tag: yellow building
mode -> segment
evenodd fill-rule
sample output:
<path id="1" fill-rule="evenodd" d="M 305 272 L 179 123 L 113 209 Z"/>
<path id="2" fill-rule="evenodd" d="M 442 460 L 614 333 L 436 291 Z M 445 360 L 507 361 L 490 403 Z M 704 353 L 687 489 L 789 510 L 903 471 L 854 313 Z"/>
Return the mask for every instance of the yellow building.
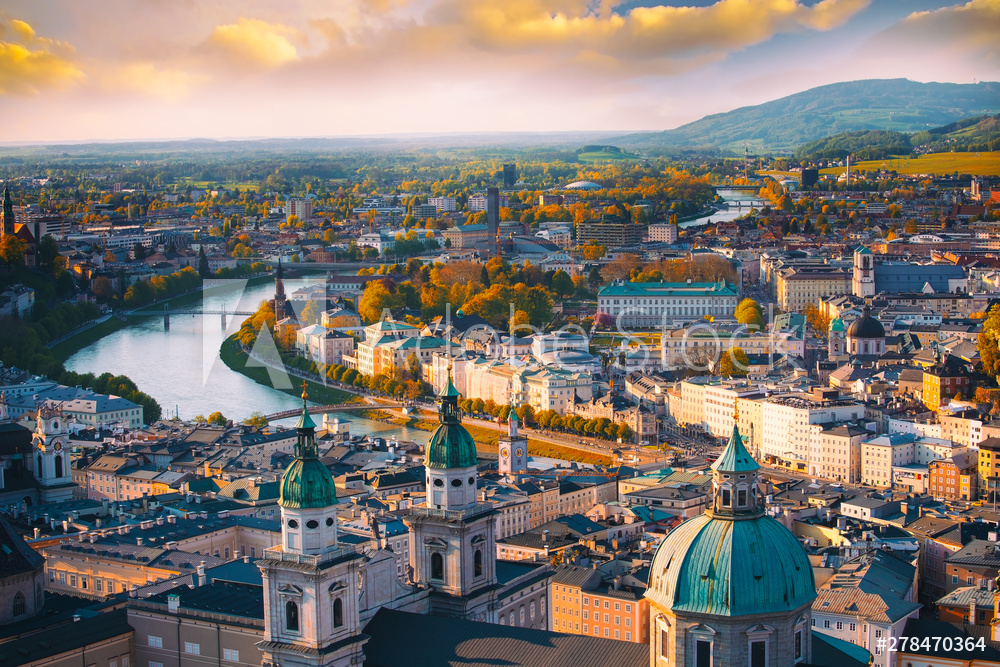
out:
<path id="1" fill-rule="evenodd" d="M 801 312 L 808 304 L 817 305 L 822 298 L 850 294 L 852 289 L 852 274 L 844 269 L 827 267 L 801 267 L 780 270 L 776 277 L 776 294 L 779 305 L 786 312 Z"/>

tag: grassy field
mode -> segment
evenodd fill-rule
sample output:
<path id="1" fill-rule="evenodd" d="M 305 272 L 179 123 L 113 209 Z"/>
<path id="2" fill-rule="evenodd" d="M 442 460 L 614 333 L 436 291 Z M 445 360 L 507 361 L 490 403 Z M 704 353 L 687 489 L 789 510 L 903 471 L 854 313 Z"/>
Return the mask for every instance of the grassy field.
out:
<path id="1" fill-rule="evenodd" d="M 257 366 L 247 367 L 249 356 L 243 351 L 234 334 L 224 341 L 220 349 L 220 357 L 229 368 L 246 376 L 261 385 L 274 388 L 267 368 Z M 309 399 L 313 402 L 324 405 L 359 403 L 363 400 L 359 396 L 315 382 L 307 381 Z M 292 388 L 287 389 L 277 388 L 281 392 L 298 397 L 301 393 L 301 379 L 290 377 Z"/>
<path id="2" fill-rule="evenodd" d="M 1000 174 L 1000 151 L 977 153 L 937 153 L 922 155 L 912 159 L 904 157 L 860 162 L 852 166 L 852 170 L 863 171 L 875 171 L 886 169 L 902 174 L 950 174 L 955 173 L 985 176 Z M 821 173 L 838 175 L 845 171 L 846 167 L 835 167 L 821 170 Z"/>
<path id="3" fill-rule="evenodd" d="M 112 333 L 128 326 L 128 323 L 116 318 L 112 318 L 90 328 L 50 348 L 53 355 L 59 360 L 64 362 L 75 353 L 83 348 Z"/>

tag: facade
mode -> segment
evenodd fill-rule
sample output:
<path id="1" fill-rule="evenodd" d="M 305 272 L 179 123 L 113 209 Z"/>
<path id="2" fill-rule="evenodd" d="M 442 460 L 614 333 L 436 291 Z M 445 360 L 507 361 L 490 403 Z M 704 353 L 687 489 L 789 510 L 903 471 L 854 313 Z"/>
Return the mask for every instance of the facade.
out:
<path id="1" fill-rule="evenodd" d="M 842 268 L 822 267 L 809 267 L 789 268 L 778 271 L 775 284 L 777 301 L 782 310 L 800 312 L 809 305 L 817 305 L 821 299 L 849 293 L 851 288 L 851 275 Z"/>
<path id="2" fill-rule="evenodd" d="M 623 282 L 605 286 L 598 292 L 598 312 L 609 315 L 627 326 L 654 326 L 677 319 L 688 321 L 711 316 L 731 316 L 735 311 L 739 297 L 737 288 L 723 281 L 716 283 L 641 283 Z"/>
<path id="3" fill-rule="evenodd" d="M 870 437 L 871 432 L 860 426 L 849 424 L 832 423 L 811 425 L 810 441 L 809 474 L 828 479 L 855 484 L 860 483 L 862 475 L 862 443 L 865 438 Z"/>
<path id="4" fill-rule="evenodd" d="M 599 570 L 571 565 L 559 565 L 550 582 L 552 607 L 551 617 L 553 630 L 568 634 L 581 634 L 640 643 L 648 643 L 649 604 L 639 591 L 619 585 L 605 583 Z"/>
<path id="5" fill-rule="evenodd" d="M 972 452 L 962 452 L 946 459 L 932 460 L 928 465 L 928 472 L 930 481 L 928 491 L 932 496 L 944 498 L 948 500 L 967 501 L 975 500 L 978 496 L 977 458 Z"/>
<path id="6" fill-rule="evenodd" d="M 813 437 L 812 425 L 854 421 L 864 416 L 864 405 L 850 398 L 840 398 L 836 391 L 828 399 L 823 390 L 813 394 L 783 394 L 772 396 L 762 401 L 761 425 L 762 423 L 761 454 L 775 463 L 805 472 L 809 466 Z"/>
<path id="7" fill-rule="evenodd" d="M 490 239 L 488 226 L 484 224 L 467 225 L 457 226 L 446 229 L 441 232 L 442 240 L 451 242 L 450 247 L 453 249 L 469 249 Z"/>
<path id="8" fill-rule="evenodd" d="M 671 244 L 676 243 L 679 237 L 678 232 L 678 226 L 670 223 L 655 223 L 648 226 L 648 240 L 651 242 L 661 242 Z"/>
<path id="9" fill-rule="evenodd" d="M 306 221 L 312 219 L 312 200 L 307 198 L 289 198 L 285 207 L 285 212 L 286 216 L 295 216 L 302 221 Z"/>
<path id="10" fill-rule="evenodd" d="M 873 355 L 880 356 L 885 353 L 885 331 L 883 326 L 877 319 L 872 317 L 870 307 L 865 305 L 862 316 L 851 323 L 846 332 L 846 353 L 852 355 Z"/>
<path id="11" fill-rule="evenodd" d="M 967 398 L 972 389 L 971 378 L 967 363 L 948 354 L 945 358 L 933 366 L 926 368 L 923 375 L 923 390 L 922 399 L 924 404 L 932 409 L 936 409 L 950 402 L 952 398 L 959 396 Z"/>
<path id="12" fill-rule="evenodd" d="M 43 405 L 38 410 L 37 415 L 36 428 L 33 434 L 33 445 L 35 449 L 35 475 L 39 485 L 39 496 L 42 503 L 59 502 L 72 499 L 75 486 L 72 477 L 69 452 L 67 448 L 69 432 L 65 417 L 60 409 Z"/>
<path id="13" fill-rule="evenodd" d="M 453 197 L 448 197 L 442 196 L 440 197 L 430 197 L 427 202 L 429 205 L 434 206 L 437 212 L 454 212 L 456 209 L 456 199 Z"/>
<path id="14" fill-rule="evenodd" d="M 508 433 L 499 439 L 499 454 L 498 471 L 503 475 L 511 477 L 528 472 L 528 444 L 527 437 L 518 434 L 518 428 L 519 420 L 513 408 L 509 413 L 508 420 Z"/>
<path id="15" fill-rule="evenodd" d="M 590 243 L 600 244 L 610 249 L 641 245 L 644 228 L 640 225 L 635 224 L 630 220 L 625 220 L 614 218 L 606 218 L 604 219 L 583 221 L 576 223 L 576 236 L 578 244 L 583 245 Z"/>

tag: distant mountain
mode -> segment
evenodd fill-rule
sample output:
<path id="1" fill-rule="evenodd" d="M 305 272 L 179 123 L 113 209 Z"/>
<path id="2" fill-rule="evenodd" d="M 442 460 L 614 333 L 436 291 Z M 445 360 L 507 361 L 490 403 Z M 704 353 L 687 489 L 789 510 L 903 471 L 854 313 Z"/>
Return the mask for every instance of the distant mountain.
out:
<path id="1" fill-rule="evenodd" d="M 633 147 L 716 147 L 741 150 L 746 142 L 767 151 L 790 151 L 805 143 L 843 132 L 877 130 L 912 133 L 939 127 L 965 118 L 1000 112 L 1000 82 L 983 82 L 975 84 L 921 83 L 902 79 L 853 81 L 822 86 L 759 105 L 740 108 L 726 113 L 711 115 L 672 130 L 629 135 L 613 141 L 618 145 Z"/>

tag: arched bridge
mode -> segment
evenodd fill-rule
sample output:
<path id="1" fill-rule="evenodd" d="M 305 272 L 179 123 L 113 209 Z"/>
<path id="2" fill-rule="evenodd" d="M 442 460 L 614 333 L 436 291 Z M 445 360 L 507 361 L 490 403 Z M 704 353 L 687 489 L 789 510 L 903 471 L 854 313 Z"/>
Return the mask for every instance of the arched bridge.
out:
<path id="1" fill-rule="evenodd" d="M 315 406 L 308 407 L 309 414 L 323 414 L 335 412 L 344 412 L 370 409 L 395 408 L 405 407 L 403 403 L 395 402 L 390 403 L 364 404 L 346 404 Z M 279 420 L 296 416 L 301 413 L 301 409 L 292 409 L 266 415 L 266 419 L 269 421 Z"/>

